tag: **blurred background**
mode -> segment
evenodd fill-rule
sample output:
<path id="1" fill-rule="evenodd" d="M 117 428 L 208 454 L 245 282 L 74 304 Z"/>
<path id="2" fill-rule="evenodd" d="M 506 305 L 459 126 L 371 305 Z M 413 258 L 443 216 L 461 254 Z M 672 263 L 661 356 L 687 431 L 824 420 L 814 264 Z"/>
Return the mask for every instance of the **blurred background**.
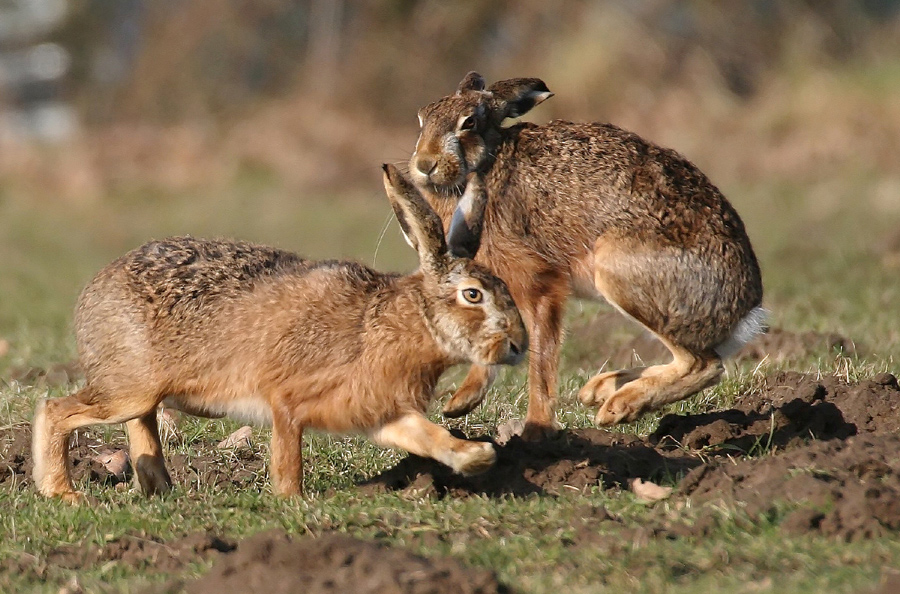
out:
<path id="1" fill-rule="evenodd" d="M 148 239 L 175 233 L 237 237 L 274 244 L 315 257 L 352 257 L 385 270 L 410 270 L 416 260 L 400 239 L 381 188 L 380 163 L 406 161 L 416 140 L 416 109 L 452 91 L 468 70 L 478 70 L 489 80 L 540 76 L 556 95 L 526 117 L 539 123 L 555 118 L 612 122 L 680 152 L 698 164 L 734 203 L 745 220 L 763 266 L 776 325 L 871 335 L 873 323 L 883 329 L 867 342 L 897 346 L 900 341 L 895 321 L 900 237 L 900 0 L 745 0 L 443 1 L 429 0 L 0 0 L 0 338 L 17 364 L 43 358 L 59 360 L 72 355 L 70 312 L 80 287 L 107 261 Z"/>

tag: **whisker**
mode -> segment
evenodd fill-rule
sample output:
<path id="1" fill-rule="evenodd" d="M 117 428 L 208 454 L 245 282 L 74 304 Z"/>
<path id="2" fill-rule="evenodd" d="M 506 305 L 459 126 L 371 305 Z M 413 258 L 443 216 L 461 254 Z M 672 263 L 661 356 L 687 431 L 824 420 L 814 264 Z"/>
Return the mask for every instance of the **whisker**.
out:
<path id="1" fill-rule="evenodd" d="M 377 268 L 376 263 L 379 250 L 388 228 L 394 215 L 393 210 L 391 210 L 386 219 L 380 234 L 374 251 L 372 263 L 372 268 Z"/>

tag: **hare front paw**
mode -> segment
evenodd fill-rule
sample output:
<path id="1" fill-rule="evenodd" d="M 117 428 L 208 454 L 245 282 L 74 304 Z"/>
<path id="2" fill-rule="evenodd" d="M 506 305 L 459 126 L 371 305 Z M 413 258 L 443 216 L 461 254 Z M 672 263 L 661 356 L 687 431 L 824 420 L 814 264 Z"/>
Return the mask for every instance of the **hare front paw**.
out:
<path id="1" fill-rule="evenodd" d="M 479 386 L 465 385 L 464 383 L 452 396 L 447 402 L 443 408 L 442 415 L 448 418 L 456 418 L 464 416 L 476 408 L 483 400 L 485 390 Z"/>
<path id="2" fill-rule="evenodd" d="M 461 447 L 454 452 L 454 458 L 452 466 L 455 472 L 467 476 L 479 474 L 484 472 L 491 468 L 496 462 L 496 453 L 492 444 L 488 442 L 466 442 L 465 446 Z"/>

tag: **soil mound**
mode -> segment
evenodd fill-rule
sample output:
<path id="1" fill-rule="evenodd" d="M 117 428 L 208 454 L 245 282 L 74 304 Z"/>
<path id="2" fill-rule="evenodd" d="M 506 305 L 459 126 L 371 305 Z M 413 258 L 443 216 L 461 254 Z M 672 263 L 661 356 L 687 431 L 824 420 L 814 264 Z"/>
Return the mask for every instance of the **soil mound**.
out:
<path id="1" fill-rule="evenodd" d="M 9 574 L 32 574 L 36 579 L 52 581 L 61 574 L 60 570 L 76 570 L 101 565 L 122 567 L 162 573 L 175 573 L 185 569 L 188 565 L 236 549 L 235 543 L 224 539 L 210 532 L 196 532 L 179 539 L 164 542 L 157 538 L 143 534 L 127 534 L 99 546 L 89 543 L 59 546 L 41 558 L 31 555 L 10 556 L 0 563 L 0 590 L 5 591 L 3 576 Z"/>
<path id="2" fill-rule="evenodd" d="M 884 373 L 867 380 L 853 384 L 835 376 L 821 377 L 793 372 L 781 372 L 766 378 L 763 389 L 744 394 L 733 409 L 697 415 L 667 415 L 661 419 L 657 429 L 648 440 L 661 447 L 684 447 L 692 450 L 705 449 L 718 454 L 757 454 L 770 448 L 804 444 L 812 440 L 845 439 L 858 433 L 900 432 L 900 388 L 894 375 Z"/>
<path id="3" fill-rule="evenodd" d="M 872 538 L 900 530 L 900 421 L 900 387 L 895 376 L 887 373 L 856 383 L 837 378 L 783 371 L 766 378 L 761 387 L 742 396 L 733 409 L 697 415 L 668 415 L 662 418 L 656 431 L 646 438 L 594 429 L 573 430 L 536 444 L 514 438 L 497 449 L 498 465 L 486 474 L 470 478 L 456 475 L 432 460 L 410 457 L 369 481 L 362 489 L 401 490 L 413 496 L 461 497 L 471 493 L 493 495 L 561 494 L 599 486 L 626 489 L 634 479 L 677 485 L 677 497 L 689 496 L 698 503 L 713 501 L 742 505 L 751 516 L 769 515 L 784 503 L 794 508 L 781 525 L 790 532 L 818 532 L 847 539 Z"/>
<path id="4" fill-rule="evenodd" d="M 699 503 L 710 501 L 734 504 L 740 502 L 751 518 L 775 512 L 777 504 L 786 502 L 801 504 L 782 521 L 781 528 L 791 533 L 819 532 L 851 541 L 886 536 L 900 529 L 900 459 L 896 456 L 900 448 L 900 435 L 861 435 L 842 441 L 819 442 L 781 454 L 731 463 L 711 463 L 699 467 L 685 477 L 679 485 L 680 492 Z"/>
<path id="5" fill-rule="evenodd" d="M 258 534 L 239 543 L 236 550 L 220 558 L 210 572 L 196 581 L 169 585 L 165 591 L 180 591 L 181 586 L 189 594 L 218 594 L 222 592 L 265 592 L 269 594 L 335 594 L 349 592 L 364 594 L 425 594 L 451 592 L 463 594 L 498 594 L 511 592 L 489 570 L 469 568 L 450 558 L 424 558 L 399 549 L 338 534 L 292 539 L 280 530 Z"/>

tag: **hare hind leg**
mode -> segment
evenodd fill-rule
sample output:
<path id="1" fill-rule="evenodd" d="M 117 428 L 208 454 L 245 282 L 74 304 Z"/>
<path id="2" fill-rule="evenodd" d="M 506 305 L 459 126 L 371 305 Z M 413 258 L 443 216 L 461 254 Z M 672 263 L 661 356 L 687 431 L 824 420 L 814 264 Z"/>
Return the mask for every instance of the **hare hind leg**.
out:
<path id="1" fill-rule="evenodd" d="M 603 373 L 592 378 L 579 392 L 579 398 L 584 404 L 599 407 L 595 420 L 598 425 L 609 425 L 636 420 L 644 413 L 688 397 L 717 382 L 723 370 L 721 359 L 712 349 L 700 350 L 688 348 L 658 332 L 666 325 L 668 306 L 662 304 L 677 298 L 684 281 L 680 279 L 678 258 L 666 253 L 665 247 L 658 249 L 628 237 L 622 238 L 610 232 L 596 240 L 593 265 L 595 287 L 613 306 L 652 332 L 672 352 L 673 360 L 668 364 L 634 368 Z"/>
<path id="2" fill-rule="evenodd" d="M 71 502 L 78 502 L 82 498 L 75 490 L 71 477 L 68 456 L 69 438 L 74 429 L 93 424 L 109 424 L 127 421 L 156 409 L 156 400 L 139 399 L 121 404 L 96 392 L 92 387 L 88 386 L 71 395 L 61 398 L 41 400 L 37 405 L 32 427 L 32 454 L 34 462 L 33 477 L 36 487 L 41 494 L 50 497 L 56 496 Z"/>
<path id="3" fill-rule="evenodd" d="M 421 413 L 408 413 L 370 433 L 370 437 L 377 445 L 401 449 L 416 455 L 434 459 L 448 466 L 458 473 L 465 475 L 472 475 L 484 472 L 490 468 L 496 460 L 496 454 L 491 443 L 471 441 L 453 437 L 448 430 L 427 420 Z"/>
<path id="4" fill-rule="evenodd" d="M 171 487 L 171 479 L 166 469 L 157 422 L 157 412 L 155 407 L 151 412 L 126 422 L 126 429 L 129 437 L 131 461 L 135 471 L 135 481 L 141 492 L 147 495 L 167 493 Z"/>

